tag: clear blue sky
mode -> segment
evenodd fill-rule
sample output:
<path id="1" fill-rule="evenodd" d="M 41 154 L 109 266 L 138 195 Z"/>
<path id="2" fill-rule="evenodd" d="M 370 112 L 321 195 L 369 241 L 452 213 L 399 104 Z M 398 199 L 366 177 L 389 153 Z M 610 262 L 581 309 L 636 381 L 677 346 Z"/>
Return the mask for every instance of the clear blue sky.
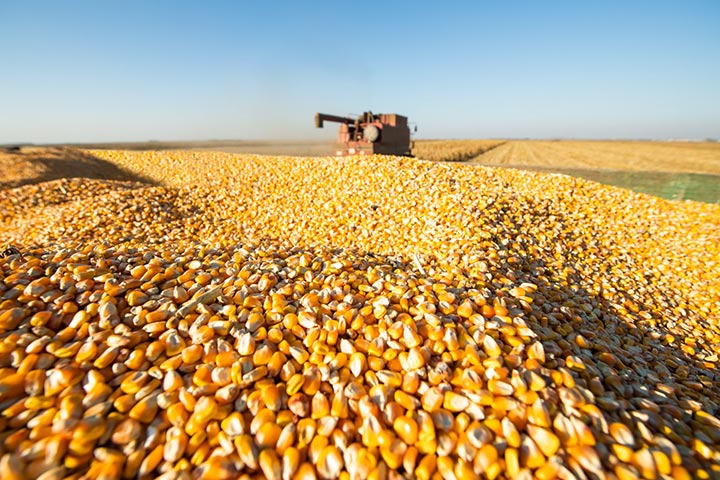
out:
<path id="1" fill-rule="evenodd" d="M 429 1 L 233 1 L 46 1 L 0 0 L 0 143 L 213 139 L 332 139 L 336 129 L 332 123 L 323 130 L 314 130 L 313 115 L 316 111 L 338 114 L 360 113 L 365 110 L 404 113 L 418 125 L 417 138 L 550 137 L 617 138 L 720 138 L 720 1 Z"/>

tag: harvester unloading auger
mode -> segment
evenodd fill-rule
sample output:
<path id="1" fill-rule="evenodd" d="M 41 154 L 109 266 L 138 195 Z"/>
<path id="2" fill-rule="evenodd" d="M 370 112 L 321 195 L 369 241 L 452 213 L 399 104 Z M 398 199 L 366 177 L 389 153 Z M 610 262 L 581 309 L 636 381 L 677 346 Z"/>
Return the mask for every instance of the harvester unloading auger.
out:
<path id="1" fill-rule="evenodd" d="M 335 154 L 340 155 L 361 155 L 380 154 L 404 156 L 411 156 L 412 145 L 407 117 L 396 114 L 374 114 L 368 110 L 357 118 L 343 117 L 319 113 L 315 113 L 315 126 L 322 129 L 324 121 L 340 123 Z"/>

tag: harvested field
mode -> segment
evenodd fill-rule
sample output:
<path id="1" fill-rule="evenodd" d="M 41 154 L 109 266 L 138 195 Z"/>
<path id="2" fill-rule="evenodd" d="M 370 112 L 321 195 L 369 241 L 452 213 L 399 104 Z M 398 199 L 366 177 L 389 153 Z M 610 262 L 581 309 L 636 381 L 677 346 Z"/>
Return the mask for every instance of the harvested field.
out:
<path id="1" fill-rule="evenodd" d="M 598 141 L 509 141 L 494 149 L 475 158 L 471 161 L 487 165 L 519 165 L 535 167 L 576 168 L 587 169 L 634 171 L 681 172 L 720 175 L 720 142 L 686 142 Z"/>
<path id="2" fill-rule="evenodd" d="M 673 202 L 563 175 L 389 157 L 299 158 L 174 151 L 64 151 L 74 178 L 45 177 L 35 169 L 59 170 L 30 155 L 14 161 L 22 167 L 0 190 L 0 246 L 13 244 L 0 261 L 0 478 L 479 478 L 719 478 L 720 472 L 720 206 L 693 202 Z"/>

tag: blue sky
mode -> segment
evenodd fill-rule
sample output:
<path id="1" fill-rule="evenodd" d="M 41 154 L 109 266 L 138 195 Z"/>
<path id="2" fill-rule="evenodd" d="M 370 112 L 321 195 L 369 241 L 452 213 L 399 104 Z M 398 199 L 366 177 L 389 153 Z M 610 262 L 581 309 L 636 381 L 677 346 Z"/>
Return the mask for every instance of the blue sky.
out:
<path id="1" fill-rule="evenodd" d="M 365 110 L 404 113 L 418 126 L 417 138 L 560 138 L 720 138 L 720 1 L 506 1 L 502 2 L 306 1 L 64 1 L 0 0 L 0 143 L 220 139 L 332 139 L 336 127 L 314 130 L 313 113 L 358 114 Z"/>

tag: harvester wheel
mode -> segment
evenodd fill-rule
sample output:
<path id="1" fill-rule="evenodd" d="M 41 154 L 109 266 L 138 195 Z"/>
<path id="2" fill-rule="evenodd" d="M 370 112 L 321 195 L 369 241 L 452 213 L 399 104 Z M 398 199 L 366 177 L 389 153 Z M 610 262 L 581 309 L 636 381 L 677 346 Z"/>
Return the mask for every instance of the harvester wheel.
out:
<path id="1" fill-rule="evenodd" d="M 373 125 L 366 125 L 363 130 L 363 136 L 366 141 L 372 142 L 376 142 L 379 138 L 380 132 L 377 126 Z"/>

